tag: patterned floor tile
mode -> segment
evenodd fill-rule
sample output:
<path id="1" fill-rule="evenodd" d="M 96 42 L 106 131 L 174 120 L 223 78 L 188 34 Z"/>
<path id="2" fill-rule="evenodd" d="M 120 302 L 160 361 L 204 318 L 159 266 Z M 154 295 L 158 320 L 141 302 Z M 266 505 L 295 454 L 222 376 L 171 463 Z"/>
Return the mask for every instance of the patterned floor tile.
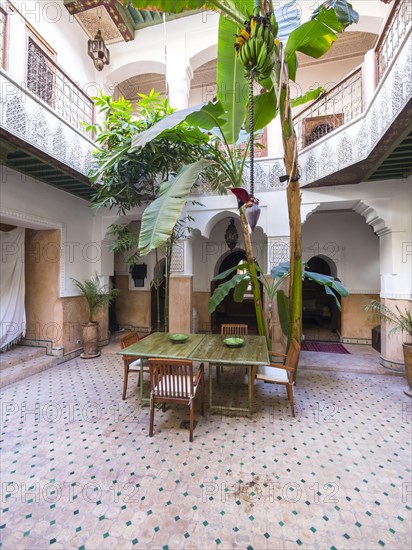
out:
<path id="1" fill-rule="evenodd" d="M 180 426 L 189 411 L 177 407 L 155 413 L 155 437 L 148 438 L 148 408 L 139 405 L 138 390 L 131 379 L 126 402 L 120 400 L 123 370 L 119 356 L 108 353 L 93 361 L 73 360 L 9 386 L 2 393 L 2 424 L 1 547 L 5 549 L 129 549 L 133 548 L 180 549 L 313 549 L 329 550 L 389 548 L 403 550 L 411 546 L 411 400 L 404 395 L 405 382 L 402 377 L 364 374 L 338 371 L 339 356 L 333 358 L 336 368 L 330 372 L 301 368 L 296 389 L 297 417 L 292 419 L 284 389 L 266 384 L 256 385 L 254 418 L 247 419 L 205 414 L 204 419 L 198 414 L 193 444 L 188 441 L 188 431 Z M 244 374 L 225 369 L 220 399 L 237 399 L 242 406 L 241 393 L 233 395 L 235 384 Z"/>

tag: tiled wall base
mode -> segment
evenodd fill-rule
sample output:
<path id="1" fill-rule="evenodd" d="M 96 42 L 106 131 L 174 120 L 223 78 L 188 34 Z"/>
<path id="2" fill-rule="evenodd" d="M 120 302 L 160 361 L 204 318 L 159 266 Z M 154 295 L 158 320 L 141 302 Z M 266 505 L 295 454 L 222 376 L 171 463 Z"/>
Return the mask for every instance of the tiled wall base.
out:
<path id="1" fill-rule="evenodd" d="M 404 374 L 405 373 L 405 369 L 404 364 L 396 362 L 391 361 L 386 359 L 381 356 L 380 355 L 380 360 L 381 364 L 383 367 L 396 372 L 400 372 Z"/>

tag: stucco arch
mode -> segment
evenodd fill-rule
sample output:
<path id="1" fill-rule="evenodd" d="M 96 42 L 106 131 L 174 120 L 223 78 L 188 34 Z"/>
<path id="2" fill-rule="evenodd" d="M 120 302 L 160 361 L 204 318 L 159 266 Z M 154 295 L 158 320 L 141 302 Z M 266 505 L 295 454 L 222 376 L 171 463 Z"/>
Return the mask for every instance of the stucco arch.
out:
<path id="1" fill-rule="evenodd" d="M 215 214 L 210 213 L 211 217 L 207 219 L 203 220 L 203 227 L 198 224 L 198 228 L 203 236 L 209 239 L 211 232 L 217 223 L 226 218 L 232 217 L 236 219 L 240 219 L 239 214 L 235 211 L 228 210 L 224 210 L 218 212 Z"/>
<path id="2" fill-rule="evenodd" d="M 166 75 L 166 68 L 164 63 L 154 60 L 141 60 L 139 61 L 134 61 L 121 66 L 111 72 L 107 76 L 107 80 L 110 86 L 114 87 L 124 81 L 135 76 L 148 73 L 157 73 L 162 75 Z"/>
<path id="3" fill-rule="evenodd" d="M 194 71 L 204 64 L 217 58 L 217 43 L 215 43 L 198 52 L 189 59 L 189 65 L 193 74 Z"/>

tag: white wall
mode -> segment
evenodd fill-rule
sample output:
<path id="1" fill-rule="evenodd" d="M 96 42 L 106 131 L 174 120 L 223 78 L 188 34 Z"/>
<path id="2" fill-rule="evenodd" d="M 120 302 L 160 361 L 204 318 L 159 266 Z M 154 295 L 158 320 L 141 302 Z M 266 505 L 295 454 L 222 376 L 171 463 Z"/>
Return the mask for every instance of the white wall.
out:
<path id="1" fill-rule="evenodd" d="M 100 214 L 93 211 L 86 201 L 37 180 L 5 167 L 1 165 L 1 222 L 36 229 L 58 229 L 62 230 L 61 255 L 61 294 L 69 296 L 78 294 L 69 277 L 81 280 L 89 278 L 95 274 L 108 276 L 113 273 L 102 273 L 101 268 L 102 253 L 101 242 L 94 235 L 94 226 L 98 221 Z"/>
<path id="2" fill-rule="evenodd" d="M 368 225 L 363 217 L 353 212 L 337 212 L 335 213 L 315 213 L 308 218 L 302 229 L 302 244 L 304 261 L 308 261 L 312 256 L 321 255 L 329 258 L 337 265 L 337 275 L 351 293 L 378 293 L 380 288 L 379 238 L 373 233 L 372 228 Z"/>

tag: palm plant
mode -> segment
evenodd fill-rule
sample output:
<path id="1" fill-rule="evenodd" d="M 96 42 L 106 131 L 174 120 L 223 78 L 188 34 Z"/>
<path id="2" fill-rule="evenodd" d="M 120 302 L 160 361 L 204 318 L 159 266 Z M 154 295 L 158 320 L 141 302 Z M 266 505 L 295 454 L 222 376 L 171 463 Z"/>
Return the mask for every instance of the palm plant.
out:
<path id="1" fill-rule="evenodd" d="M 396 311 L 394 311 L 380 301 L 372 300 L 363 307 L 364 311 L 371 312 L 370 318 L 381 320 L 393 326 L 388 333 L 393 334 L 400 332 L 406 333 L 412 338 L 412 309 L 405 309 L 404 313 L 398 306 L 394 306 Z"/>
<path id="2" fill-rule="evenodd" d="M 376 300 L 372 300 L 366 304 L 363 309 L 371 313 L 370 317 L 373 318 L 378 319 L 392 326 L 388 334 L 394 334 L 399 332 L 408 334 L 411 340 L 402 344 L 404 360 L 405 370 L 410 390 L 405 392 L 408 396 L 412 397 L 412 310 L 406 308 L 403 312 L 400 307 L 396 305 L 394 311 L 384 304 Z"/>
<path id="3" fill-rule="evenodd" d="M 101 286 L 97 274 L 95 277 L 82 282 L 72 278 L 71 279 L 80 292 L 82 297 L 85 298 L 88 305 L 89 313 L 88 324 L 96 323 L 95 318 L 100 311 L 120 294 L 120 289 L 112 289 L 110 290 L 104 286 Z"/>

